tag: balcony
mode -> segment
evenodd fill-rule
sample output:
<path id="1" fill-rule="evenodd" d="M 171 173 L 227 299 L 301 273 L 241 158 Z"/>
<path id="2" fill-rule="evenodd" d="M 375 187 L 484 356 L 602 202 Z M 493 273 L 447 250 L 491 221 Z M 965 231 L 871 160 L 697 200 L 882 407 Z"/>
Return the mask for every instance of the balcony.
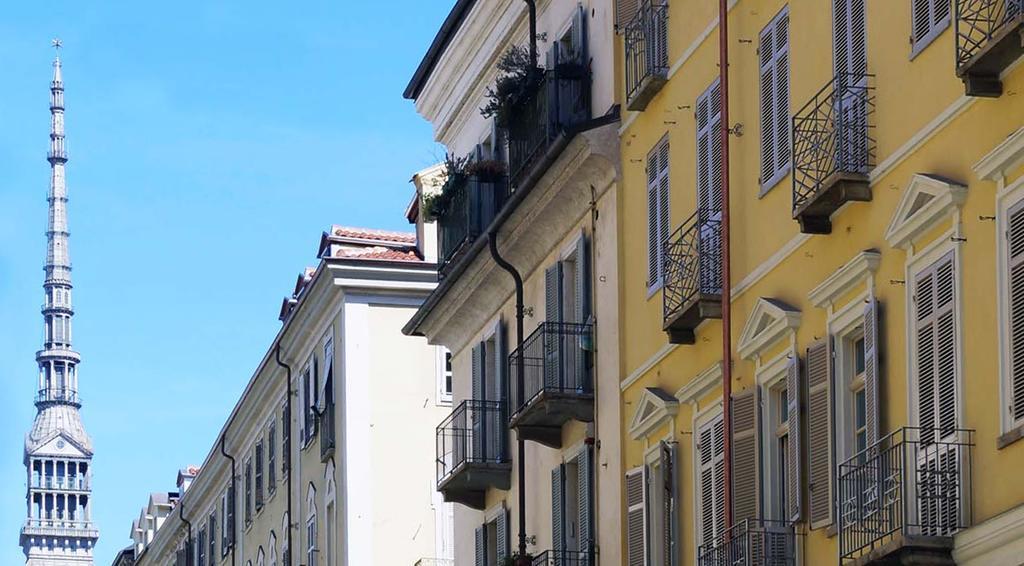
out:
<path id="1" fill-rule="evenodd" d="M 326 463 L 334 455 L 336 442 L 335 439 L 336 432 L 335 427 L 335 403 L 328 400 L 319 416 L 320 422 L 320 450 L 322 463 Z"/>
<path id="2" fill-rule="evenodd" d="M 970 96 L 999 97 L 1002 93 L 1001 73 L 1024 53 L 1024 0 L 955 0 L 956 58 L 957 75 L 964 81 L 966 94 Z"/>
<path id="3" fill-rule="evenodd" d="M 698 566 L 796 566 L 796 534 L 793 525 L 789 522 L 765 520 L 751 520 L 747 519 L 736 524 L 717 537 L 712 544 L 700 545 L 698 549 Z"/>
<path id="4" fill-rule="evenodd" d="M 553 448 L 561 448 L 561 426 L 571 420 L 590 422 L 594 417 L 594 400 L 590 368 L 593 330 L 590 324 L 544 322 L 524 342 L 521 356 L 518 349 L 509 355 L 510 373 L 517 380 L 519 363 L 523 366 L 523 398 L 518 397 L 518 387 L 513 386 L 511 394 L 513 411 L 509 425 L 525 440 L 532 440 Z"/>
<path id="5" fill-rule="evenodd" d="M 793 116 L 793 217 L 799 221 L 802 233 L 825 234 L 831 233 L 831 215 L 847 202 L 871 200 L 868 174 L 874 163 L 876 141 L 872 138 L 874 106 L 873 77 L 869 75 L 839 74 L 831 81 L 808 103 Z"/>
<path id="6" fill-rule="evenodd" d="M 85 476 L 40 476 L 33 473 L 30 484 L 32 488 L 37 489 L 63 490 L 80 491 L 87 491 L 90 487 L 88 480 Z"/>
<path id="7" fill-rule="evenodd" d="M 970 524 L 971 449 L 973 445 L 973 430 L 902 428 L 892 433 L 840 465 L 838 471 L 838 526 L 840 563 L 857 565 L 898 563 L 931 564 L 952 564 L 953 535 Z"/>
<path id="8" fill-rule="evenodd" d="M 721 254 L 720 215 L 718 211 L 700 210 L 683 223 L 667 240 L 665 250 L 663 301 L 663 328 L 672 344 L 695 344 L 695 330 L 704 320 L 721 317 Z"/>
<path id="9" fill-rule="evenodd" d="M 568 142 L 590 118 L 590 71 L 586 66 L 575 63 L 563 63 L 543 71 L 535 86 L 510 109 L 507 124 L 508 132 L 508 160 L 510 180 L 513 187 L 525 186 L 543 175 L 547 167 Z"/>
<path id="10" fill-rule="evenodd" d="M 668 4 L 663 0 L 644 0 L 633 18 L 624 28 L 626 108 L 631 111 L 643 111 L 667 81 L 669 65 L 668 56 Z"/>
<path id="11" fill-rule="evenodd" d="M 73 538 L 77 537 L 94 538 L 98 537 L 99 531 L 91 521 L 76 521 L 57 519 L 27 519 L 21 530 L 22 536 L 41 536 L 61 538 Z"/>
<path id="12" fill-rule="evenodd" d="M 74 405 L 80 407 L 81 405 L 81 400 L 77 392 L 71 389 L 65 388 L 50 388 L 37 391 L 35 398 L 36 405 L 42 404 L 61 403 Z"/>
<path id="13" fill-rule="evenodd" d="M 592 562 L 587 552 L 559 550 L 547 550 L 535 557 L 531 563 L 534 566 L 590 566 Z"/>
<path id="14" fill-rule="evenodd" d="M 442 191 L 445 201 L 444 208 L 438 215 L 439 276 L 443 277 L 477 238 L 481 236 L 501 209 L 509 195 L 509 184 L 505 177 L 485 178 L 475 175 L 455 174 L 450 176 Z"/>
<path id="15" fill-rule="evenodd" d="M 507 410 L 504 402 L 498 401 L 466 400 L 459 404 L 453 411 L 436 429 L 436 446 L 437 488 L 447 502 L 457 502 L 476 509 L 483 509 L 485 504 L 485 493 L 488 488 L 508 490 L 511 484 L 511 465 L 507 449 Z"/>

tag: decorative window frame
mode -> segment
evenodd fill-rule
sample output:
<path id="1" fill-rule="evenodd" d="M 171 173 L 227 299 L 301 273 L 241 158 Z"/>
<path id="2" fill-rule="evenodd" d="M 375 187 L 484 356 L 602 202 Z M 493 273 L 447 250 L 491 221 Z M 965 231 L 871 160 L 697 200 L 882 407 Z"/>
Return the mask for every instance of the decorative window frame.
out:
<path id="1" fill-rule="evenodd" d="M 738 342 L 737 351 L 740 356 L 745 359 L 755 361 L 755 365 L 760 366 L 762 353 L 788 336 L 795 341 L 795 329 L 799 327 L 801 319 L 801 312 L 795 308 L 779 300 L 761 297 L 748 317 Z"/>
<path id="2" fill-rule="evenodd" d="M 856 454 L 851 445 L 849 425 L 853 416 L 847 411 L 851 406 L 852 396 L 849 371 L 852 361 L 849 344 L 863 334 L 864 305 L 874 297 L 873 279 L 869 278 L 867 282 L 867 288 L 836 311 L 830 303 L 827 324 L 829 334 L 832 338 L 833 366 L 833 447 L 834 467 Z M 884 436 L 884 432 L 879 430 L 879 436 Z"/>
<path id="3" fill-rule="evenodd" d="M 952 216 L 954 221 L 958 226 L 960 219 L 960 210 L 966 200 L 968 187 L 955 181 L 935 175 L 918 173 L 913 175 L 904 192 L 886 231 L 885 238 L 892 247 L 908 250 L 914 247 L 917 241 L 942 220 Z M 917 202 L 924 197 L 923 203 Z"/>
<path id="4" fill-rule="evenodd" d="M 691 427 L 692 433 L 691 437 L 692 491 L 691 505 L 693 532 L 693 564 L 699 564 L 699 550 L 701 543 L 701 534 L 702 528 L 700 504 L 701 499 L 700 494 L 700 460 L 698 456 L 697 440 L 700 429 L 710 422 L 723 416 L 723 402 L 720 395 L 716 400 L 699 410 L 694 410 Z M 696 409 L 696 400 L 692 403 Z"/>
<path id="5" fill-rule="evenodd" d="M 452 355 L 448 349 L 442 346 L 435 346 L 436 356 L 436 406 L 450 406 L 453 404 L 454 390 L 454 366 L 451 372 L 447 371 L 446 356 Z M 452 391 L 446 392 L 446 379 L 450 372 L 452 381 Z"/>
<path id="6" fill-rule="evenodd" d="M 830 315 L 836 301 L 844 296 L 861 284 L 866 285 L 869 289 L 873 289 L 873 278 L 878 269 L 881 259 L 881 254 L 875 249 L 861 251 L 817 286 L 807 295 L 810 301 L 816 308 L 829 308 Z"/>
<path id="7" fill-rule="evenodd" d="M 306 544 L 304 550 L 304 554 L 308 557 L 311 553 L 318 553 L 320 549 L 319 543 L 320 527 L 316 502 L 316 489 L 312 482 L 308 485 L 306 500 L 308 511 L 304 522 Z M 314 540 L 310 540 L 309 532 L 311 524 L 313 528 Z"/>
<path id="8" fill-rule="evenodd" d="M 679 400 L 659 388 L 649 387 L 642 391 L 629 426 L 629 435 L 634 440 L 646 439 L 649 435 L 660 427 L 669 424 L 672 430 L 671 424 L 679 409 Z M 669 436 L 673 437 L 675 432 L 670 432 Z"/>
<path id="9" fill-rule="evenodd" d="M 778 510 L 778 516 L 775 516 L 776 509 L 768 509 L 768 503 L 776 500 L 777 482 L 775 477 L 779 464 L 773 456 L 776 452 L 774 446 L 777 431 L 769 425 L 776 420 L 778 410 L 771 401 L 779 386 L 786 387 L 790 360 L 797 356 L 795 330 L 792 335 L 791 346 L 764 364 L 759 362 L 755 371 L 755 381 L 760 389 L 760 436 L 758 440 L 762 465 L 760 483 L 760 494 L 762 514 L 771 519 L 783 521 L 789 521 L 785 509 Z"/>
<path id="10" fill-rule="evenodd" d="M 1002 448 L 1024 437 L 1024 420 L 1013 421 L 1009 400 L 1012 395 L 1012 368 L 1010 360 L 1010 341 L 1008 248 L 1005 236 L 1009 228 L 1009 210 L 1024 200 L 1024 174 L 1007 185 L 1007 173 L 1024 165 L 1024 126 L 1008 137 L 974 165 L 973 169 L 979 178 L 996 184 L 995 200 L 996 248 L 997 301 L 1000 387 L 1000 435 L 997 439 L 997 448 Z"/>

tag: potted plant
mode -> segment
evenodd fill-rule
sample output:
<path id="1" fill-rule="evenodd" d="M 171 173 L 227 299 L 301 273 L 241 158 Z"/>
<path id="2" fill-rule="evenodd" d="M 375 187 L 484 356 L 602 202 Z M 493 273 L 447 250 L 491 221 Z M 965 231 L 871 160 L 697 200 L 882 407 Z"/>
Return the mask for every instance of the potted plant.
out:
<path id="1" fill-rule="evenodd" d="M 499 180 L 507 174 L 507 167 L 506 163 L 500 160 L 492 159 L 483 159 L 470 162 L 466 165 L 465 171 L 467 175 L 474 176 L 484 182 L 491 182 Z"/>
<path id="2" fill-rule="evenodd" d="M 445 161 L 445 180 L 438 191 L 422 196 L 421 210 L 424 218 L 430 221 L 436 221 L 446 213 L 453 197 L 454 191 L 449 190 L 454 184 L 466 176 L 467 159 L 456 157 L 450 154 L 446 154 Z"/>
<path id="3" fill-rule="evenodd" d="M 488 118 L 493 117 L 499 126 L 506 127 L 508 123 L 512 109 L 516 103 L 530 93 L 535 83 L 541 75 L 541 71 L 532 60 L 530 52 L 526 46 L 518 45 L 511 47 L 502 55 L 497 64 L 499 74 L 493 86 L 488 87 L 486 94 L 487 102 L 480 110 L 483 117 Z"/>

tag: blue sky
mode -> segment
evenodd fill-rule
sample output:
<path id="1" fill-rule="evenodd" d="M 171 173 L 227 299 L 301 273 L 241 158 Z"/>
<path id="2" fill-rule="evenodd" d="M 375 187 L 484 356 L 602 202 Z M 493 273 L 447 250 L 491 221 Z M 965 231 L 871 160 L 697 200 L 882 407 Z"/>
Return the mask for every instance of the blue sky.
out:
<path id="1" fill-rule="evenodd" d="M 22 563 L 16 539 L 24 514 L 23 436 L 34 417 L 35 352 L 40 346 L 47 185 L 48 99 L 52 36 L 62 37 L 68 132 L 71 244 L 76 292 L 75 346 L 84 356 L 80 371 L 85 423 L 96 445 L 94 517 L 102 532 L 96 564 L 109 564 L 116 550 L 127 544 L 131 521 L 151 491 L 172 489 L 178 467 L 202 461 L 223 421 L 278 328 L 277 310 L 302 266 L 314 264 L 319 234 L 333 223 L 409 230 L 402 213 L 411 195 L 410 175 L 444 156 L 432 139 L 431 128 L 400 94 L 454 0 L 328 1 L 287 2 L 186 0 L 175 2 L 60 2 L 11 2 L 0 21 L 0 302 L 0 479 L 0 564 Z"/>

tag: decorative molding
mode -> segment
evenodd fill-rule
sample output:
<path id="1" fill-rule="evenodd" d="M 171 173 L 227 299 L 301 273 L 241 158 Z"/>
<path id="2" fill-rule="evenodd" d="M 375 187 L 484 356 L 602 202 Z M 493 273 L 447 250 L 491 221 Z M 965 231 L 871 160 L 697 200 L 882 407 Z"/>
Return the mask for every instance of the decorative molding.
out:
<path id="1" fill-rule="evenodd" d="M 715 389 L 721 382 L 723 371 L 721 362 L 715 362 L 714 364 L 703 371 L 676 392 L 675 397 L 682 403 L 695 403 Z"/>
<path id="2" fill-rule="evenodd" d="M 760 264 L 738 283 L 732 286 L 732 296 L 734 300 L 751 288 L 769 273 L 770 273 L 812 237 L 810 234 L 798 233 L 771 256 L 766 260 Z"/>
<path id="3" fill-rule="evenodd" d="M 956 535 L 953 556 L 957 564 L 973 566 L 1016 563 L 1024 552 L 1024 506 L 1018 506 L 980 524 L 962 531 Z"/>
<path id="4" fill-rule="evenodd" d="M 967 197 L 967 187 L 955 181 L 934 175 L 926 174 L 915 174 L 906 190 L 905 190 L 887 229 L 885 238 L 892 247 L 906 249 L 925 232 L 935 226 L 938 221 L 952 213 L 954 209 L 962 206 Z"/>
<path id="5" fill-rule="evenodd" d="M 670 421 L 678 410 L 679 400 L 658 388 L 650 387 L 644 389 L 630 424 L 629 429 L 630 438 L 637 440 L 648 435 L 658 427 Z"/>
<path id="6" fill-rule="evenodd" d="M 1007 171 L 1024 164 L 1024 126 L 1009 136 L 974 165 L 973 169 L 980 179 L 997 181 L 1005 176 Z"/>
<path id="7" fill-rule="evenodd" d="M 877 250 L 864 250 L 837 270 L 809 293 L 808 298 L 815 307 L 822 308 L 831 304 L 837 299 L 854 288 L 854 286 L 874 275 L 880 263 L 881 255 Z"/>
<path id="8" fill-rule="evenodd" d="M 678 347 L 678 345 L 666 343 L 653 355 L 644 362 L 625 379 L 620 384 L 620 391 L 624 391 L 630 387 L 647 373 L 652 368 L 659 363 Z"/>
<path id="9" fill-rule="evenodd" d="M 799 326 L 801 318 L 801 311 L 781 301 L 770 298 L 761 297 L 748 317 L 738 342 L 737 352 L 743 358 L 749 360 L 759 357 L 762 352 L 782 339 L 792 330 Z"/>

